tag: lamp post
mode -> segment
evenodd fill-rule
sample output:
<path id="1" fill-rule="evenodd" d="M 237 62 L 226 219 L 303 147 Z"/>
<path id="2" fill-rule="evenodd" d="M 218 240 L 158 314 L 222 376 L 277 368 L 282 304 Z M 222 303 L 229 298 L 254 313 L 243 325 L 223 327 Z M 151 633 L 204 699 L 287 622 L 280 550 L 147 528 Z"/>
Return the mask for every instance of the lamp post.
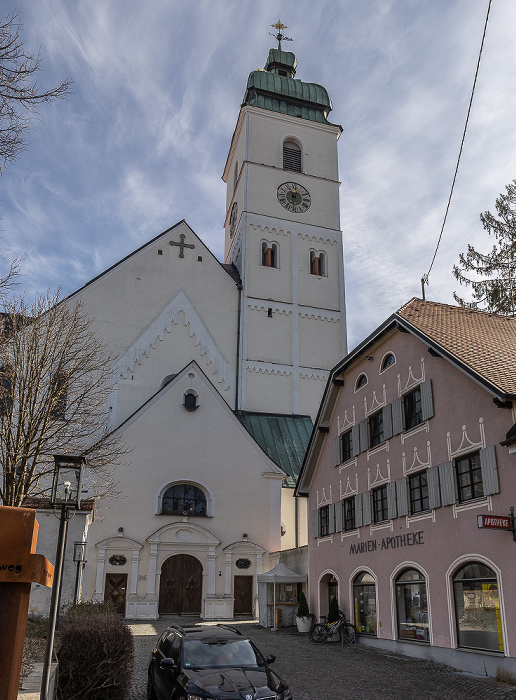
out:
<path id="1" fill-rule="evenodd" d="M 68 522 L 80 505 L 82 482 L 82 472 L 85 459 L 81 456 L 72 456 L 54 455 L 54 471 L 50 503 L 55 508 L 60 506 L 59 518 L 60 522 L 56 555 L 54 582 L 52 593 L 49 616 L 49 623 L 40 697 L 40 700 L 48 700 L 50 673 L 56 623 L 59 605 Z"/>
<path id="2" fill-rule="evenodd" d="M 74 604 L 78 603 L 79 580 L 83 562 L 85 561 L 86 542 L 80 541 L 78 542 L 74 542 L 74 548 L 73 561 L 77 563 L 76 581 L 75 582 L 74 596 L 73 600 Z"/>

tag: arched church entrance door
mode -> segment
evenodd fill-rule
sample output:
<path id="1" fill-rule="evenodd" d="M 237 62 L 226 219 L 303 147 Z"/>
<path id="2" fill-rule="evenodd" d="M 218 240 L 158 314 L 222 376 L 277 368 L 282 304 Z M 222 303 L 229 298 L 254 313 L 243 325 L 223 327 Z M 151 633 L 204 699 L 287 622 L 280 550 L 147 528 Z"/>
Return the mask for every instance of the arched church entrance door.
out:
<path id="1" fill-rule="evenodd" d="M 161 571 L 159 601 L 159 614 L 201 614 L 202 598 L 202 564 L 194 557 L 187 554 L 180 554 L 169 557 L 163 564 Z"/>

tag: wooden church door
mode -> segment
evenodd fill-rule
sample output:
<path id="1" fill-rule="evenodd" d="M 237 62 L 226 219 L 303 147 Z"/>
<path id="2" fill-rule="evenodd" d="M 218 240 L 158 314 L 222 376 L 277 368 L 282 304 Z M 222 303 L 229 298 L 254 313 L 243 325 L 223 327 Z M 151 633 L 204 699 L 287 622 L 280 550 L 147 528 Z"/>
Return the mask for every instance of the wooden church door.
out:
<path id="1" fill-rule="evenodd" d="M 126 592 L 127 588 L 127 574 L 111 574 L 106 574 L 105 585 L 104 601 L 112 603 L 117 613 L 125 617 Z"/>
<path id="2" fill-rule="evenodd" d="M 252 614 L 252 588 L 253 576 L 234 576 L 234 614 L 244 614 L 242 615 Z"/>
<path id="3" fill-rule="evenodd" d="M 185 554 L 179 554 L 169 558 L 163 563 L 161 571 L 159 602 L 159 614 L 195 614 L 200 615 L 202 603 L 202 565 L 195 557 Z"/>

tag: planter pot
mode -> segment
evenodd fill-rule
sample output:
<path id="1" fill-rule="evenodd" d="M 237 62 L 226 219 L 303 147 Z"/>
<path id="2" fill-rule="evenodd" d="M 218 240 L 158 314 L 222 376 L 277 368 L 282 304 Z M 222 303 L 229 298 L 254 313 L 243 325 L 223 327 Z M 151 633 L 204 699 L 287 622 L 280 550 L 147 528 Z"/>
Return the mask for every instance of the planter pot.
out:
<path id="1" fill-rule="evenodd" d="M 307 633 L 312 625 L 312 621 L 311 617 L 296 617 L 297 628 L 299 633 Z"/>

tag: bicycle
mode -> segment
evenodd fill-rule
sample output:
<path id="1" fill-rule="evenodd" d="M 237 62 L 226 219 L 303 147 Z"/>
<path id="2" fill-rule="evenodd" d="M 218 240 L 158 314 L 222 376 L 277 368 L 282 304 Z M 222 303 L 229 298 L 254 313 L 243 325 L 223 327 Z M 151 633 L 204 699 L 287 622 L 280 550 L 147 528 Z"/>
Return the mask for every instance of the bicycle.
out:
<path id="1" fill-rule="evenodd" d="M 358 635 L 358 631 L 354 625 L 346 620 L 345 613 L 339 610 L 339 619 L 329 624 L 327 616 L 321 616 L 323 622 L 314 624 L 309 631 L 309 640 L 315 644 L 322 644 L 338 632 L 341 645 L 347 644 L 348 645 L 356 644 Z"/>

